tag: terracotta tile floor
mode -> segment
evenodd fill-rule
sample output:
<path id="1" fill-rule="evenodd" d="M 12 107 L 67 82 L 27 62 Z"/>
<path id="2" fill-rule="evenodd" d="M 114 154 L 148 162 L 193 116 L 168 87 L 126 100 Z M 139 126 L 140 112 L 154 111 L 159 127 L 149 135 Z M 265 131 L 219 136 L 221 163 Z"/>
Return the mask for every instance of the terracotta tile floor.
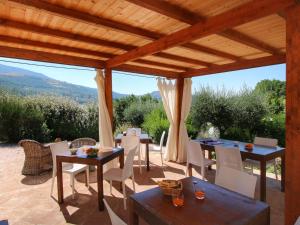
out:
<path id="1" fill-rule="evenodd" d="M 21 175 L 21 171 L 24 159 L 23 150 L 15 145 L 0 145 L 0 222 L 8 219 L 9 225 L 17 225 L 42 224 L 57 225 L 69 223 L 75 224 L 96 225 L 106 225 L 110 224 L 107 212 L 99 212 L 97 206 L 97 193 L 95 172 L 91 172 L 91 184 L 88 190 L 84 184 L 84 175 L 79 174 L 76 178 L 76 182 L 75 186 L 77 191 L 75 199 L 71 199 L 71 191 L 68 176 L 64 174 L 64 189 L 65 203 L 59 206 L 56 201 L 56 185 L 53 197 L 50 197 L 51 173 L 45 173 L 39 176 L 25 176 Z M 150 152 L 151 167 L 151 171 L 147 173 L 144 167 L 142 175 L 140 175 L 138 167 L 135 168 L 136 186 L 138 192 L 154 187 L 156 181 L 165 178 L 179 179 L 184 177 L 185 170 L 185 166 L 175 163 L 167 162 L 164 171 L 160 166 L 160 158 L 159 154 L 155 152 Z M 280 190 L 280 182 L 276 181 L 270 173 L 267 182 L 267 201 L 271 206 L 271 225 L 282 225 L 284 220 L 283 216 L 284 208 L 284 195 Z M 105 197 L 115 212 L 125 221 L 127 221 L 127 213 L 123 208 L 123 204 L 122 197 L 119 191 L 119 184 L 115 182 L 112 197 L 109 193 L 109 185 L 106 181 L 104 184 L 105 192 Z M 209 182 L 214 181 L 214 169 L 207 174 Z M 132 193 L 132 185 L 130 180 L 127 180 L 127 194 Z M 194 176 L 200 176 L 194 171 Z M 255 194 L 258 196 L 258 189 Z"/>

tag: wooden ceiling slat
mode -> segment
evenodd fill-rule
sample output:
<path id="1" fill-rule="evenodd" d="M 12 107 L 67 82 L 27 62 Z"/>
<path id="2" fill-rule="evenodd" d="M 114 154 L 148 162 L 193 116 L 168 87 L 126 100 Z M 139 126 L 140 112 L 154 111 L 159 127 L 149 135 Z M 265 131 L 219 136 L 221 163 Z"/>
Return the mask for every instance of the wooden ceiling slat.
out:
<path id="1" fill-rule="evenodd" d="M 228 11 L 210 18 L 202 22 L 200 22 L 188 28 L 186 28 L 166 36 L 159 39 L 136 49 L 130 51 L 122 55 L 115 57 L 112 59 L 108 60 L 107 65 L 109 67 L 114 67 L 135 59 L 156 53 L 175 46 L 184 44 L 189 42 L 212 34 L 221 32 L 225 30 L 245 23 L 260 18 L 264 17 L 282 10 L 289 6 L 295 4 L 294 0 L 278 0 L 275 2 L 272 0 L 254 0 L 248 3 L 247 3 Z"/>
<path id="2" fill-rule="evenodd" d="M 29 60 L 47 62 L 63 64 L 87 67 L 96 68 L 103 68 L 104 64 L 104 62 L 99 60 L 82 58 L 82 57 L 69 56 L 61 54 L 57 54 L 46 52 L 31 50 L 27 50 L 19 48 L 0 46 L 0 56 L 3 57 L 22 59 Z"/>
<path id="3" fill-rule="evenodd" d="M 162 0 L 146 0 L 148 1 L 140 0 L 125 0 L 127 1 L 148 9 L 170 17 L 179 21 L 192 25 L 205 20 L 205 18 L 197 14 L 166 1 Z M 251 47 L 273 54 L 277 54 L 279 53 L 277 49 L 272 47 L 267 44 L 246 35 L 240 32 L 230 29 L 228 29 L 218 34 L 227 38 Z M 230 54 L 223 53 L 223 57 L 229 59 L 238 60 L 238 57 L 230 58 Z M 222 57 L 222 52 L 211 53 Z M 204 52 L 208 52 L 206 49 Z"/>
<path id="4" fill-rule="evenodd" d="M 75 47 L 71 47 L 63 45 L 48 43 L 37 41 L 12 37 L 10 36 L 0 35 L 0 38 L 1 42 L 5 42 L 23 45 L 28 45 L 28 46 L 52 49 L 63 51 L 70 52 L 77 54 L 83 54 L 89 56 L 95 56 L 103 58 L 110 58 L 116 56 L 115 54 L 84 49 Z M 135 62 L 143 64 L 156 66 L 180 70 L 180 71 L 184 71 L 188 69 L 187 67 L 176 65 L 148 60 L 142 59 L 136 59 Z"/>
<path id="5" fill-rule="evenodd" d="M 137 35 L 150 40 L 156 40 L 164 36 L 162 33 L 160 33 L 143 29 L 126 24 L 103 18 L 95 16 L 85 13 L 71 9 L 66 8 L 56 5 L 47 2 L 43 0 L 8 0 L 12 2 L 41 9 L 54 14 L 77 21 L 94 25 L 99 26 L 104 26 L 113 29 L 125 32 L 131 34 Z M 202 52 L 209 54 L 213 54 L 211 53 L 214 52 L 214 54 L 219 54 L 216 56 L 225 57 L 226 53 L 219 55 L 223 51 L 214 51 L 214 49 L 202 48 Z M 200 51 L 201 46 L 197 46 L 195 44 L 188 46 L 184 47 L 196 51 Z M 234 57 L 228 54 L 230 58 Z"/>
<path id="6" fill-rule="evenodd" d="M 209 68 L 199 69 L 193 69 L 179 74 L 179 76 L 182 76 L 186 78 L 191 77 L 219 73 L 238 70 L 244 69 L 248 69 L 258 67 L 267 66 L 277 64 L 285 63 L 285 55 L 276 55 L 274 56 L 270 56 L 259 58 L 248 60 L 241 60 L 241 61 L 223 65 L 213 66 Z"/>
<path id="7" fill-rule="evenodd" d="M 48 28 L 38 26 L 14 21 L 0 19 L 0 26 L 4 26 L 35 33 L 49 36 L 67 39 L 74 41 L 77 41 L 89 44 L 93 44 L 103 46 L 115 48 L 125 50 L 131 50 L 136 48 L 138 46 L 129 45 L 118 42 L 110 41 L 97 38 L 90 37 L 71 33 L 59 30 Z M 177 61 L 182 62 L 186 62 L 201 66 L 207 67 L 212 65 L 212 64 L 199 60 L 191 59 L 187 57 L 179 56 L 173 54 L 165 53 L 161 52 L 153 55 L 160 57 L 166 58 Z"/>

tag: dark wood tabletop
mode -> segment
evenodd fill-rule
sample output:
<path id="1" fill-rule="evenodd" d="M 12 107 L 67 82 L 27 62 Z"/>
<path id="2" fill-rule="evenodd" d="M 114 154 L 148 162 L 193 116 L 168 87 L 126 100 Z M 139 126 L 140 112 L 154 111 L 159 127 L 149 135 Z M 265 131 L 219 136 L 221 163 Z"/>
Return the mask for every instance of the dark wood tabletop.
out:
<path id="1" fill-rule="evenodd" d="M 149 143 L 152 143 L 152 139 L 148 134 L 144 133 L 143 133 L 139 135 L 140 140 L 140 144 L 141 143 L 146 145 L 146 157 L 147 171 L 151 170 L 150 169 L 150 165 L 149 152 Z M 125 135 L 121 134 L 117 134 L 117 136 L 115 138 L 115 146 L 117 147 L 118 144 L 121 143 L 122 137 Z"/>
<path id="2" fill-rule="evenodd" d="M 97 166 L 97 176 L 98 198 L 98 206 L 100 211 L 104 210 L 103 196 L 103 165 L 116 158 L 119 157 L 120 167 L 121 168 L 125 167 L 124 166 L 124 149 L 122 148 L 113 148 L 112 151 L 103 152 L 99 152 L 97 157 L 93 158 L 89 157 L 85 154 L 79 149 L 76 155 L 56 155 L 57 175 L 58 198 L 58 203 L 63 203 L 63 181 L 62 164 L 63 162 L 83 164 L 89 165 L 93 165 Z"/>
<path id="3" fill-rule="evenodd" d="M 165 197 L 159 187 L 135 194 L 130 197 L 130 221 L 129 225 L 138 225 L 138 217 L 142 217 L 148 224 L 153 225 L 200 225 L 198 224 L 208 225 L 266 225 L 270 224 L 270 207 L 265 203 L 251 199 L 247 197 L 228 190 L 216 185 L 206 182 L 194 177 L 183 178 L 184 206 L 179 208 L 173 206 L 170 195 Z M 206 198 L 203 200 L 199 200 L 194 197 L 193 181 L 198 181 L 198 185 L 202 187 L 205 192 Z"/>
<path id="4" fill-rule="evenodd" d="M 203 150 L 209 150 L 209 155 L 211 158 L 211 152 L 215 151 L 215 147 L 216 145 L 229 148 L 230 147 L 237 147 L 240 149 L 241 155 L 243 159 L 249 159 L 258 161 L 260 164 L 261 175 L 260 178 L 260 198 L 262 201 L 266 201 L 266 167 L 267 161 L 277 158 L 281 158 L 281 190 L 284 191 L 285 189 L 285 148 L 279 147 L 280 146 L 274 147 L 269 147 L 258 145 L 254 145 L 251 151 L 245 149 L 245 145 L 248 144 L 243 142 L 238 142 L 230 140 L 220 139 L 215 142 L 206 141 L 206 139 L 197 139 L 193 141 L 197 141 L 200 143 Z M 238 146 L 234 146 L 237 142 Z"/>

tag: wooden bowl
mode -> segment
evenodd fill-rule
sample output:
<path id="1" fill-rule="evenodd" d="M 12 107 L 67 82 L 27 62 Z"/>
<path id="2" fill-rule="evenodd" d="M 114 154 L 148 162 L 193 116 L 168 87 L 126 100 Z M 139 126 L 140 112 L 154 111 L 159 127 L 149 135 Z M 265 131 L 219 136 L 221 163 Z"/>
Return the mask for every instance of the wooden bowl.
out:
<path id="1" fill-rule="evenodd" d="M 159 181 L 158 184 L 162 191 L 163 191 L 164 195 L 172 196 L 173 195 L 177 195 L 181 193 L 183 189 L 183 186 L 181 181 L 171 180 L 161 180 L 163 181 Z"/>

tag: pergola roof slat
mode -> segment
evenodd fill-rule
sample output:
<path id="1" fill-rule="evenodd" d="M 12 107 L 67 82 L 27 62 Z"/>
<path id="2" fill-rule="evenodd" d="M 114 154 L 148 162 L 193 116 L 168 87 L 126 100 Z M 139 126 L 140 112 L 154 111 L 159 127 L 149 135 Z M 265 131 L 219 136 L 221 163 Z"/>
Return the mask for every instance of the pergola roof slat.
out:
<path id="1" fill-rule="evenodd" d="M 175 46 L 184 44 L 199 38 L 207 36 L 215 33 L 219 33 L 229 28 L 240 25 L 247 22 L 252 21 L 271 14 L 276 13 L 291 5 L 295 4 L 294 0 L 279 0 L 275 2 L 272 0 L 266 0 L 262 1 L 258 0 L 254 0 L 248 3 L 247 3 L 218 15 L 200 22 L 192 26 L 163 37 L 156 41 L 150 43 L 121 55 L 109 60 L 106 65 L 112 68 L 119 65 L 137 58 L 156 53 Z"/>

